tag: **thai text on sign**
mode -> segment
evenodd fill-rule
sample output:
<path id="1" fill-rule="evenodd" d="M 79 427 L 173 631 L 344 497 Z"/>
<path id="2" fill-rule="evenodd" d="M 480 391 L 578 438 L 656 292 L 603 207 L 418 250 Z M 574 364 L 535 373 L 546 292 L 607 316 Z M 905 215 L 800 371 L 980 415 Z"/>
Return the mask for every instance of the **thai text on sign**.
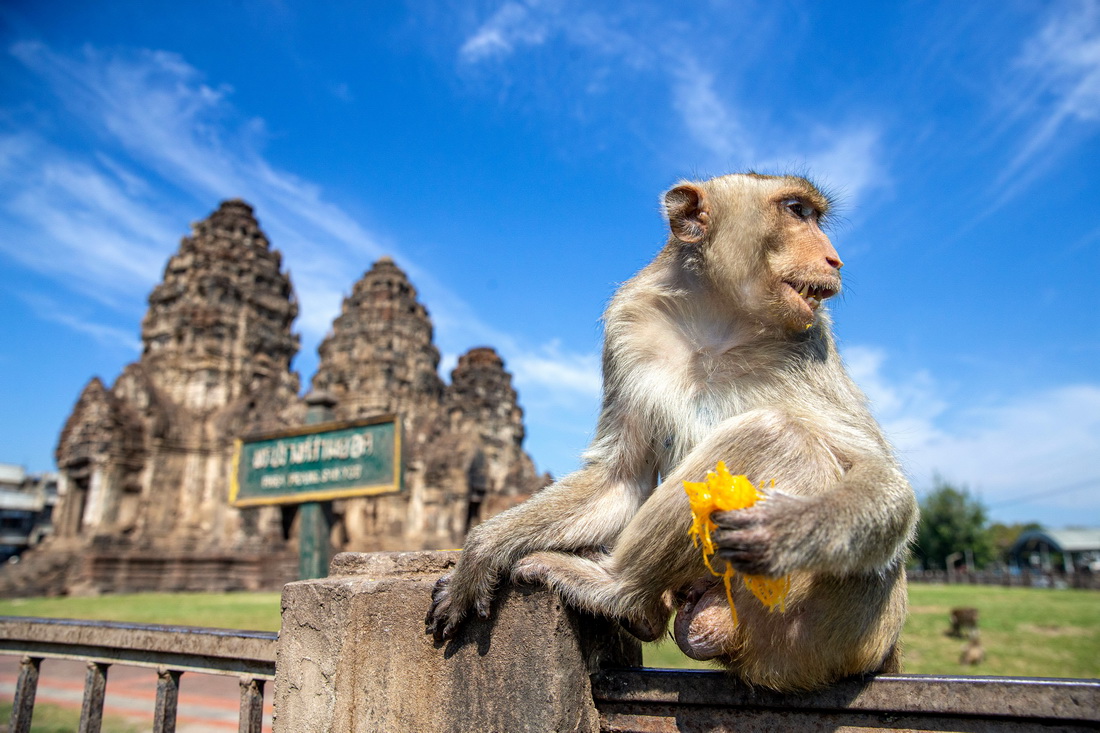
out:
<path id="1" fill-rule="evenodd" d="M 400 434 L 399 423 L 394 415 L 358 421 L 327 424 L 249 437 L 237 441 L 230 501 L 235 506 L 294 503 L 326 500 L 399 491 L 401 487 Z"/>

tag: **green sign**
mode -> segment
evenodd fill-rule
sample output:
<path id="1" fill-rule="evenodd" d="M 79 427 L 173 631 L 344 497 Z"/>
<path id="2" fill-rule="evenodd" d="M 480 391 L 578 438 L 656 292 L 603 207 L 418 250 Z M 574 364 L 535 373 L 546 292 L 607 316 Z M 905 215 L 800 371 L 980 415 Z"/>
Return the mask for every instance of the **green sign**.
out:
<path id="1" fill-rule="evenodd" d="M 349 422 L 312 425 L 304 428 L 265 434 L 237 440 L 234 455 L 234 467 L 230 491 L 230 503 L 238 507 L 323 501 L 358 496 L 397 492 L 401 489 L 401 439 L 399 422 L 395 416 L 389 416 Z"/>

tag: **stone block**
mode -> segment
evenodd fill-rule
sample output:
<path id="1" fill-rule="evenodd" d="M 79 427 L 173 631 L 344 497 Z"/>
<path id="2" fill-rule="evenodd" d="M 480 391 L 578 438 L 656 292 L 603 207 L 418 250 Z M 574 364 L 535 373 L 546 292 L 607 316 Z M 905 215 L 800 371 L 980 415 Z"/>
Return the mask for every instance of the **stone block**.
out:
<path id="1" fill-rule="evenodd" d="M 455 565 L 459 552 L 341 554 L 333 559 L 330 577 L 288 584 L 284 589 L 282 627 L 278 649 L 274 732 L 279 733 L 344 733 L 374 731 L 539 731 L 598 731 L 598 719 L 591 695 L 590 675 L 602 668 L 640 665 L 640 646 L 616 624 L 572 611 L 554 594 L 541 588 L 503 584 L 490 619 L 469 621 L 455 640 L 437 644 L 425 631 L 424 620 L 435 580 Z"/>

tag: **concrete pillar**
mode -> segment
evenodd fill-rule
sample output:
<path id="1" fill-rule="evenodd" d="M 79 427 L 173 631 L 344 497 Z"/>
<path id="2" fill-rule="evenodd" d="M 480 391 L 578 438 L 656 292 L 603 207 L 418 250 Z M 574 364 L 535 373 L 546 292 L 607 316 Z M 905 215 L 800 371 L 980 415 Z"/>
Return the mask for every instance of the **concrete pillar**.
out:
<path id="1" fill-rule="evenodd" d="M 274 733 L 405 731 L 441 733 L 471 731 L 598 731 L 598 717 L 591 698 L 590 675 L 601 668 L 640 666 L 640 645 L 615 624 L 565 608 L 556 595 L 542 588 L 502 586 L 491 619 L 470 621 L 455 640 L 438 645 L 425 632 L 424 620 L 434 581 L 454 565 L 458 551 L 404 553 L 343 553 L 334 557 L 328 578 L 290 583 L 284 588 L 275 691 Z"/>

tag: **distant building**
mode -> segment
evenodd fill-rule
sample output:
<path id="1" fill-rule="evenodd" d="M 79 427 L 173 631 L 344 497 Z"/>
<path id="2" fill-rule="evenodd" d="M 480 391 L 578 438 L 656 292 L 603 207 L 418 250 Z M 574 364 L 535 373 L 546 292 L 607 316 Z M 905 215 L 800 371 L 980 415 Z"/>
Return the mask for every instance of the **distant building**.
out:
<path id="1" fill-rule="evenodd" d="M 55 473 L 28 474 L 22 466 L 0 462 L 0 564 L 14 557 L 18 557 L 26 550 L 37 545 L 52 532 L 53 511 L 58 499 L 57 478 Z"/>
<path id="2" fill-rule="evenodd" d="M 1013 564 L 1019 567 L 1032 567 L 1038 570 L 1063 572 L 1069 574 L 1081 571 L 1091 571 L 1100 572 L 1100 529 L 1065 529 L 1061 530 L 1033 530 L 1022 533 L 1009 552 Z M 1055 567 L 1054 558 L 1056 554 L 1060 559 L 1059 567 Z"/>

